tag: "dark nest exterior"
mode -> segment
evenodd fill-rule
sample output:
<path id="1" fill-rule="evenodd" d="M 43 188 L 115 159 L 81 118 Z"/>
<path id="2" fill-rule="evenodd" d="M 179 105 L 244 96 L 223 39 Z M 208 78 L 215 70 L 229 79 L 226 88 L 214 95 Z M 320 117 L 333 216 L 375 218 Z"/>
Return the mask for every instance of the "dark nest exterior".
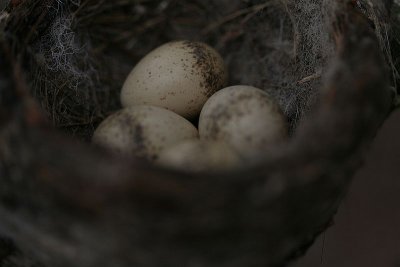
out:
<path id="1" fill-rule="evenodd" d="M 0 266 L 50 266 L 71 267 L 118 266 L 122 267 L 186 266 L 190 267 L 283 266 L 303 253 L 317 235 L 329 226 L 356 169 L 362 162 L 362 156 L 378 129 L 395 105 L 398 78 L 399 30 L 395 27 L 400 11 L 390 0 L 359 1 L 355 0 L 118 0 L 114 1 L 98 0 L 12 0 L 0 14 Z M 252 85 L 268 91 L 279 101 L 291 127 L 291 138 L 288 143 L 274 147 L 252 165 L 235 172 L 188 174 L 159 168 L 134 158 L 119 158 L 89 144 L 94 129 L 103 118 L 120 108 L 119 91 L 126 76 L 138 60 L 148 52 L 162 43 L 177 39 L 199 40 L 209 43 L 221 52 L 228 65 L 231 83 Z"/>

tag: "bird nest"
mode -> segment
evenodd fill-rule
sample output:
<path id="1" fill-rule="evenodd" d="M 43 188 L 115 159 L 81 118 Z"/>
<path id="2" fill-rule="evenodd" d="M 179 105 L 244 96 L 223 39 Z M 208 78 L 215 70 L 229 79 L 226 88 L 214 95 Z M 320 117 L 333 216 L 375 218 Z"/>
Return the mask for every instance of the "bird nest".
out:
<path id="1" fill-rule="evenodd" d="M 354 172 L 361 163 L 363 152 L 392 108 L 398 76 L 392 54 L 399 51 L 398 46 L 392 45 L 391 1 L 309 0 L 200 0 L 188 1 L 166 0 L 41 0 L 10 1 L 0 16 L 0 266 L 11 266 L 218 266 L 281 266 L 302 253 L 318 234 L 329 226 Z M 126 76 L 138 60 L 158 45 L 177 38 L 204 41 L 219 50 L 227 63 L 232 84 L 252 85 L 266 90 L 278 101 L 290 124 L 291 137 L 288 143 L 277 145 L 250 165 L 235 172 L 204 173 L 185 173 L 157 167 L 138 159 L 116 156 L 90 145 L 88 141 L 99 121 L 120 108 L 119 93 Z"/>

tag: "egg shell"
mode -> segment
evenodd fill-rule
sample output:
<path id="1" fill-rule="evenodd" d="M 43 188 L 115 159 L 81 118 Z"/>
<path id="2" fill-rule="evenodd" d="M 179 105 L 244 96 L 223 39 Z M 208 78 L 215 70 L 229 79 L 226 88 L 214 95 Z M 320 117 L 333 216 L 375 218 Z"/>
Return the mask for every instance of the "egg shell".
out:
<path id="1" fill-rule="evenodd" d="M 191 123 L 184 118 L 168 110 L 162 108 L 150 106 L 136 106 L 121 110 L 113 114 L 104 120 L 95 131 L 92 139 L 93 143 L 106 147 L 116 152 L 152 160 L 156 159 L 161 151 L 171 146 L 189 139 L 198 139 L 198 131 Z"/>
<path id="2" fill-rule="evenodd" d="M 171 147 L 163 151 L 157 161 L 157 163 L 163 166 L 190 172 L 213 171 L 221 171 L 236 168 L 242 165 L 241 157 L 229 146 L 223 142 L 211 141 L 189 140 Z"/>
<path id="3" fill-rule="evenodd" d="M 127 78 L 123 86 L 121 93 L 121 103 L 125 107 L 141 104 L 159 106 L 171 110 L 184 117 L 191 118 L 198 116 L 202 107 L 209 97 L 217 91 L 225 86 L 227 81 L 227 72 L 222 57 L 212 48 L 204 43 L 188 41 L 175 41 L 163 45 L 155 49 L 142 59 L 133 69 Z"/>
<path id="4" fill-rule="evenodd" d="M 205 140 L 220 140 L 225 142 L 232 146 L 238 153 L 244 157 L 251 157 L 256 156 L 265 151 L 272 145 L 281 142 L 287 138 L 288 134 L 288 129 L 286 120 L 279 106 L 269 94 L 259 89 L 249 86 L 239 85 L 225 88 L 219 91 L 208 100 L 201 111 L 199 122 L 199 129 L 200 139 Z"/>

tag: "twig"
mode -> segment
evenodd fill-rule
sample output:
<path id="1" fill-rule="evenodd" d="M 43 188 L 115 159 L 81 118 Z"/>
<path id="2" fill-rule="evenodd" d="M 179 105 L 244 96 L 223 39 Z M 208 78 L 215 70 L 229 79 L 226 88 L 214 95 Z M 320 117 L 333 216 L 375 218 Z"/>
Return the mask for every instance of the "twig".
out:
<path id="1" fill-rule="evenodd" d="M 298 85 L 310 82 L 310 81 L 320 78 L 322 75 L 322 71 L 317 71 L 317 72 L 298 81 L 297 83 Z"/>
<path id="2" fill-rule="evenodd" d="M 217 21 L 213 23 L 212 23 L 201 31 L 202 34 L 205 35 L 226 23 L 227 23 L 235 19 L 244 15 L 253 13 L 253 15 L 259 12 L 269 6 L 272 3 L 269 1 L 262 4 L 255 5 L 248 8 L 242 9 L 235 12 L 224 17 Z"/>
<path id="3" fill-rule="evenodd" d="M 83 122 L 69 123 L 61 124 L 57 125 L 57 127 L 62 128 L 66 128 L 80 126 L 85 126 L 90 125 L 94 122 L 90 121 L 85 122 L 87 121 Z"/>

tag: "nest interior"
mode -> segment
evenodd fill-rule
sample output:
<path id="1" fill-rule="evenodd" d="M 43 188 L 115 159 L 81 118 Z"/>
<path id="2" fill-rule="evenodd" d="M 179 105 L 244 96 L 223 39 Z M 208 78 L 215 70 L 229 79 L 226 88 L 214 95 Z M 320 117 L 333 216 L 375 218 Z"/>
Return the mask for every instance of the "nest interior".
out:
<path id="1" fill-rule="evenodd" d="M 1 38 L 0 77 L 0 200 L 0 253 L 0 264 L 62 266 L 88 267 L 101 265 L 114 266 L 281 266 L 301 253 L 319 232 L 327 227 L 361 158 L 362 152 L 391 108 L 391 95 L 388 84 L 397 77 L 388 41 L 390 26 L 390 1 L 243 0 L 195 1 L 163 0 L 107 0 L 31 1 L 10 1 L 5 13 L 7 18 Z M 97 124 L 109 114 L 120 108 L 119 92 L 126 76 L 138 60 L 160 44 L 177 39 L 199 40 L 210 44 L 220 51 L 228 65 L 231 84 L 248 84 L 264 89 L 278 100 L 291 126 L 293 137 L 289 144 L 275 148 L 254 167 L 235 173 L 190 175 L 157 169 L 139 161 L 117 158 L 77 140 L 89 140 Z"/>
<path id="2" fill-rule="evenodd" d="M 38 36 L 31 46 L 31 69 L 29 73 L 32 91 L 55 126 L 84 139 L 89 139 L 97 123 L 112 112 L 119 108 L 119 92 L 126 76 L 137 61 L 152 49 L 167 41 L 186 39 L 203 41 L 212 45 L 223 54 L 229 68 L 231 84 L 242 84 L 251 85 L 267 90 L 278 99 L 293 128 L 312 103 L 328 60 L 333 56 L 333 47 L 324 16 L 320 11 L 321 4 L 312 2 L 287 3 L 283 1 L 170 1 L 118 1 L 111 3 L 104 1 L 93 1 L 71 2 L 67 5 L 59 3 L 58 13 L 51 26 Z M 326 10 L 333 4 L 327 4 Z"/>

